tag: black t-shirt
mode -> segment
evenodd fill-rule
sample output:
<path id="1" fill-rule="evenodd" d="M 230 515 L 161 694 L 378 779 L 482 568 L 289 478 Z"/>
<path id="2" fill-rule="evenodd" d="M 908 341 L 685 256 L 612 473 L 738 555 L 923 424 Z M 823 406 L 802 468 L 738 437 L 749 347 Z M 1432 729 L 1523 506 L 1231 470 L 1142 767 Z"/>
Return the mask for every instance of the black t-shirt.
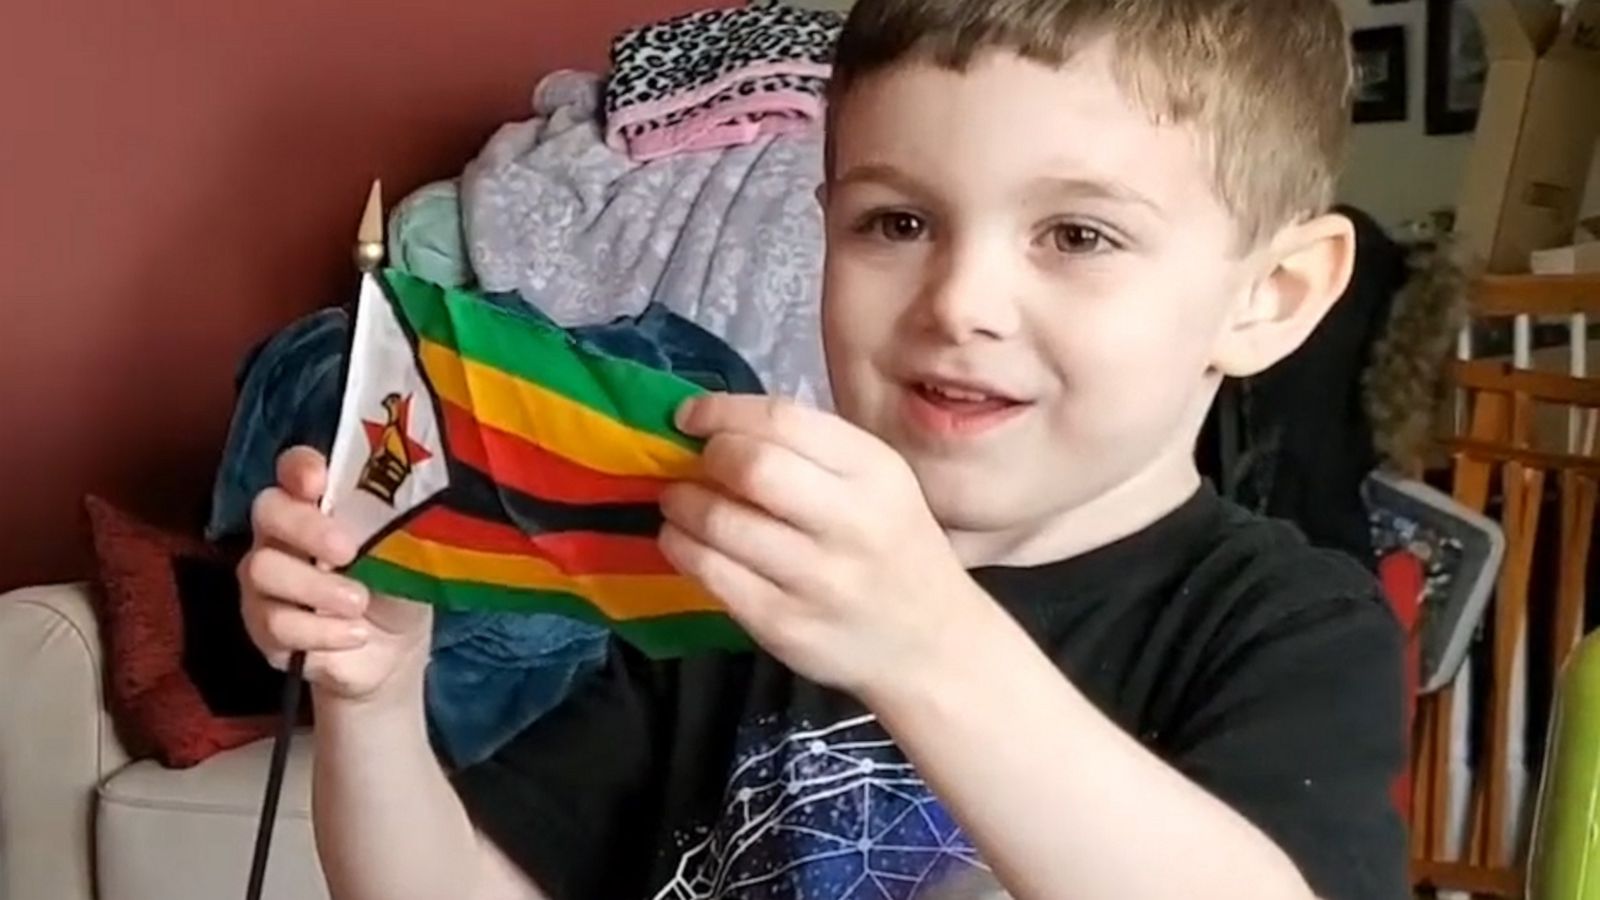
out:
<path id="1" fill-rule="evenodd" d="M 1204 488 L 1176 511 L 1133 536 L 1075 558 L 1038 567 L 977 569 L 972 575 L 1030 633 L 1064 673 L 1100 710 L 1161 758 L 1250 819 L 1293 858 L 1320 898 L 1368 900 L 1406 896 L 1406 842 L 1389 790 L 1404 761 L 1401 635 L 1368 574 L 1347 557 L 1309 548 L 1289 526 L 1248 515 Z M 729 654 L 656 664 L 619 645 L 603 670 L 488 761 L 453 776 L 473 820 L 555 900 L 749 900 L 915 899 L 983 864 L 971 843 L 865 707 L 849 696 L 804 681 L 767 656 Z M 1063 821 L 1083 813 L 1063 808 Z"/>

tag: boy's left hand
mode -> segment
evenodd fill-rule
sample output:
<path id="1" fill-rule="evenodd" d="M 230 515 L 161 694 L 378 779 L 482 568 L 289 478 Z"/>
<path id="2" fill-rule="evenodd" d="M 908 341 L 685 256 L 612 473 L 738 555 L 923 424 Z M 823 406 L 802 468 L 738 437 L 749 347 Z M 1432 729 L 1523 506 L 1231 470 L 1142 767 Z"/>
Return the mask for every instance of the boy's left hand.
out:
<path id="1" fill-rule="evenodd" d="M 964 622 L 985 608 L 985 595 L 963 570 L 903 457 L 879 439 L 831 414 L 766 396 L 715 394 L 689 401 L 678 412 L 678 425 L 686 433 L 708 439 L 702 455 L 703 483 L 681 482 L 668 487 L 660 499 L 666 521 L 659 542 L 669 560 L 726 604 L 732 616 L 766 649 L 796 672 L 816 681 L 862 695 L 894 675 L 921 669 L 958 647 Z"/>

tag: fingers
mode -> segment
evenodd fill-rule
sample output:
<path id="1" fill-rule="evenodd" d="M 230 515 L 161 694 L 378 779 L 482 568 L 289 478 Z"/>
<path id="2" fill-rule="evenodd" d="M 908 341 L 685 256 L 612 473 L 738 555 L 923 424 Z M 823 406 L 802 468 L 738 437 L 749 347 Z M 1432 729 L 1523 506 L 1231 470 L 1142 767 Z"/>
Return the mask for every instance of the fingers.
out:
<path id="1" fill-rule="evenodd" d="M 756 619 L 762 608 L 782 601 L 783 595 L 777 586 L 748 567 L 702 542 L 669 521 L 663 526 L 658 542 L 663 554 L 676 568 L 698 581 L 725 605 L 734 619 L 746 625 Z"/>
<path id="2" fill-rule="evenodd" d="M 370 628 L 363 622 L 336 619 L 322 616 L 278 602 L 269 614 L 253 622 L 247 618 L 247 628 L 268 662 L 276 668 L 284 669 L 292 652 L 311 652 L 353 650 L 365 646 L 370 637 Z"/>
<path id="3" fill-rule="evenodd" d="M 257 541 L 285 546 L 292 551 L 324 562 L 335 567 L 343 566 L 352 561 L 358 549 L 354 541 L 312 502 L 296 496 L 284 487 L 270 488 L 258 495 L 252 507 L 252 527 Z"/>
<path id="4" fill-rule="evenodd" d="M 311 448 L 297 447 L 283 453 L 277 461 L 278 485 L 259 494 L 252 507 L 252 525 L 257 544 L 241 561 L 238 568 L 244 624 L 251 638 L 272 665 L 284 669 L 292 652 L 313 653 L 352 650 L 365 646 L 372 635 L 372 625 L 363 619 L 371 601 L 367 589 L 357 582 L 313 565 L 311 558 L 339 567 L 352 561 L 359 548 L 316 505 L 328 485 L 324 456 Z"/>
<path id="5" fill-rule="evenodd" d="M 279 456 L 276 467 L 277 484 L 294 498 L 315 504 L 327 488 L 327 461 L 321 453 L 311 447 L 297 446 L 286 451 Z"/>
<path id="6" fill-rule="evenodd" d="M 845 482 L 839 477 L 784 446 L 736 432 L 716 434 L 706 445 L 701 456 L 701 470 L 706 479 L 803 530 L 813 532 L 822 530 L 853 498 L 841 496 Z"/>
<path id="7" fill-rule="evenodd" d="M 717 554 L 757 574 L 772 584 L 794 587 L 807 575 L 804 567 L 813 555 L 807 551 L 812 543 L 792 526 L 746 504 L 694 483 L 680 482 L 664 490 L 661 499 L 661 508 L 668 525 L 702 547 L 713 548 Z M 689 563 L 700 565 L 703 554 L 691 547 Z M 680 571 L 704 581 L 702 571 L 686 569 L 680 565 Z"/>
<path id="8" fill-rule="evenodd" d="M 841 475 L 855 471 L 859 460 L 882 452 L 883 446 L 877 439 L 836 416 L 779 398 L 765 395 L 707 394 L 688 400 L 679 407 L 676 418 L 677 426 L 688 434 L 701 437 L 733 432 L 781 445 L 820 466 Z"/>
<path id="9" fill-rule="evenodd" d="M 248 635 L 272 664 L 281 668 L 290 652 L 347 649 L 363 646 L 370 636 L 370 626 L 361 618 L 369 598 L 363 586 L 340 576 L 325 572 L 276 548 L 261 547 L 249 552 L 239 565 L 239 577 L 242 588 L 242 614 Z"/>
<path id="10" fill-rule="evenodd" d="M 239 579 L 246 592 L 276 599 L 326 615 L 347 618 L 359 618 L 366 612 L 369 596 L 367 589 L 356 581 L 318 568 L 276 547 L 261 546 L 248 553 L 239 565 Z"/>

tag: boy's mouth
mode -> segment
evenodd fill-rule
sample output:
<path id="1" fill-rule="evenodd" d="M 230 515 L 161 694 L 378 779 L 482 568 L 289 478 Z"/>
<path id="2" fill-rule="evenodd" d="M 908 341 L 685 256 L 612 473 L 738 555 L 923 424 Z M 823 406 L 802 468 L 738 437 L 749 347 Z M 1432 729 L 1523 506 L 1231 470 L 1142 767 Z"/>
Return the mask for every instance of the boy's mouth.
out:
<path id="1" fill-rule="evenodd" d="M 973 436 L 1004 423 L 1026 408 L 1028 404 L 983 386 L 944 380 L 927 379 L 908 382 L 906 412 L 914 427 L 938 437 Z"/>

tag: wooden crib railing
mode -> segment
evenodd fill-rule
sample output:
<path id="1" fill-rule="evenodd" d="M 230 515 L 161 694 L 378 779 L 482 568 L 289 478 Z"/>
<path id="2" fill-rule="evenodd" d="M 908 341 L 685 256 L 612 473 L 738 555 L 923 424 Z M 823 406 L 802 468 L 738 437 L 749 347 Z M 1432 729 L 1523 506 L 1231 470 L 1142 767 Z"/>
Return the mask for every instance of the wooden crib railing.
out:
<path id="1" fill-rule="evenodd" d="M 1451 757 L 1460 752 L 1472 674 L 1465 669 L 1449 687 L 1419 699 L 1413 734 L 1412 851 L 1416 884 L 1483 897 L 1521 897 L 1523 845 L 1538 774 L 1532 770 L 1519 791 L 1510 776 L 1524 742 L 1520 711 L 1526 711 L 1529 617 L 1544 616 L 1554 641 L 1548 664 L 1557 669 L 1583 633 L 1585 593 L 1600 474 L 1596 432 L 1600 411 L 1600 379 L 1589 374 L 1590 322 L 1600 322 L 1600 276 L 1487 276 L 1474 284 L 1470 313 L 1475 323 L 1511 319 L 1513 336 L 1510 359 L 1474 355 L 1473 327 L 1464 328 L 1451 377 L 1458 396 L 1456 420 L 1442 444 L 1451 461 L 1454 498 L 1472 510 L 1486 511 L 1497 496 L 1507 544 L 1496 595 L 1485 616 L 1492 620 L 1493 642 L 1473 650 L 1487 656 L 1487 714 L 1469 725 L 1479 734 L 1481 752 L 1469 775 L 1464 834 L 1451 803 Z M 1557 541 L 1558 577 L 1553 595 L 1532 595 L 1536 553 L 1546 541 Z M 1534 326 L 1565 323 L 1568 339 L 1562 347 L 1534 348 Z M 1541 509 L 1547 495 L 1553 493 L 1560 511 L 1556 527 L 1541 534 Z"/>

